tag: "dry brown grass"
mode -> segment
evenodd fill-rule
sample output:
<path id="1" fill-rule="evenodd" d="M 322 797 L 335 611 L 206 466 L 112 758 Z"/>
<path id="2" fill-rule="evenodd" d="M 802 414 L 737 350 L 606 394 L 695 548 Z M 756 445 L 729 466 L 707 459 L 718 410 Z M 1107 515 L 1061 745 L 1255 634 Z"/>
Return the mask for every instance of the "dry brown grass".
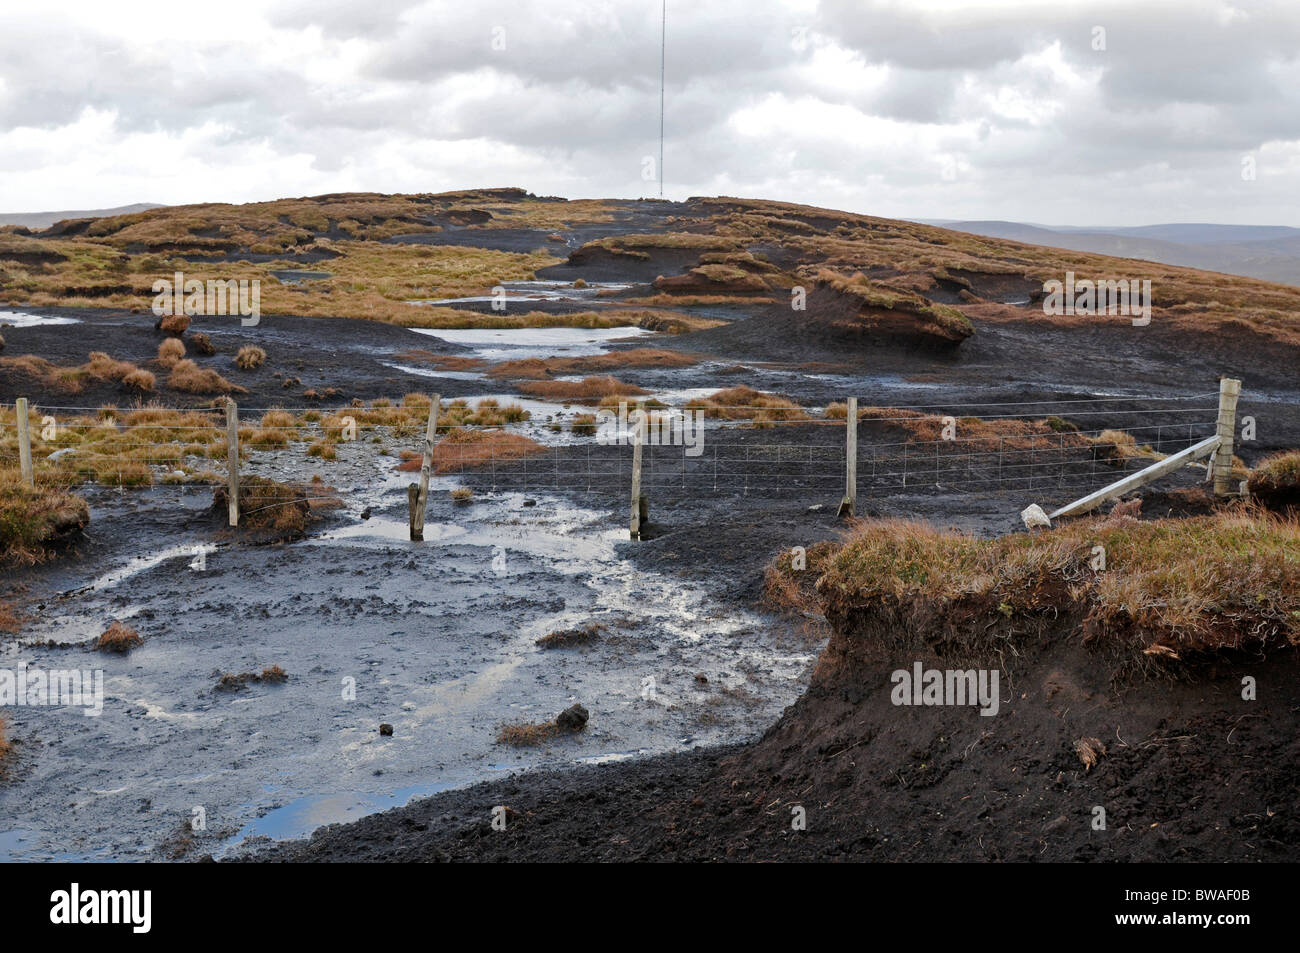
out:
<path id="1" fill-rule="evenodd" d="M 1048 614 L 1080 617 L 1083 640 L 1145 664 L 1151 660 L 1182 661 L 1224 650 L 1258 650 L 1300 642 L 1300 523 L 1250 511 L 1235 510 L 1199 517 L 1145 521 L 1105 518 L 1072 522 L 1039 533 L 980 539 L 899 520 L 863 522 L 828 561 L 817 586 L 824 611 L 836 619 L 865 606 L 901 606 L 920 631 L 941 631 L 965 618 L 964 631 L 972 631 L 969 620 L 1031 620 Z M 1096 545 L 1105 546 L 1107 571 L 1094 571 L 1089 563 Z"/>
<path id="2" fill-rule="evenodd" d="M 62 543 L 72 538 L 89 523 L 89 508 L 84 500 L 63 490 L 45 486 L 28 487 L 20 483 L 14 471 L 0 471 L 0 566 L 25 566 L 43 562 Z"/>
<path id="3" fill-rule="evenodd" d="M 217 372 L 209 368 L 200 368 L 193 360 L 183 359 L 176 363 L 168 377 L 167 384 L 170 388 L 187 393 L 203 395 L 224 394 L 241 394 L 248 393 L 246 389 L 230 382 Z"/>
<path id="4" fill-rule="evenodd" d="M 603 354 L 568 358 L 530 359 L 507 361 L 492 365 L 486 372 L 491 376 L 503 379 L 543 379 L 556 376 L 590 373 L 605 373 L 624 368 L 677 368 L 695 365 L 699 361 L 698 357 L 666 349 L 652 348 L 632 348 L 624 350 L 612 351 Z"/>
<path id="5" fill-rule="evenodd" d="M 180 338 L 167 338 L 158 347 L 157 360 L 163 367 L 171 369 L 177 361 L 185 357 L 186 352 L 185 346 Z"/>
<path id="6" fill-rule="evenodd" d="M 605 630 L 605 626 L 598 623 L 591 623 L 587 625 L 574 628 L 554 631 L 536 640 L 536 645 L 543 649 L 557 649 L 590 644 L 599 640 Z"/>
<path id="7" fill-rule="evenodd" d="M 513 461 L 544 451 L 544 446 L 522 435 L 491 429 L 487 430 L 452 428 L 435 444 L 433 458 L 434 471 L 439 474 L 460 471 L 493 463 Z M 416 470 L 420 468 L 418 454 L 416 460 L 404 464 L 399 469 Z"/>
<path id="8" fill-rule="evenodd" d="M 267 355 L 265 350 L 259 346 L 247 345 L 240 348 L 234 360 L 236 365 L 242 370 L 252 370 L 262 366 L 265 362 Z"/>
<path id="9" fill-rule="evenodd" d="M 2 716 L 0 716 L 0 762 L 3 762 L 8 756 L 12 749 L 12 744 L 8 738 L 7 729 L 7 720 Z"/>
<path id="10" fill-rule="evenodd" d="M 1274 509 L 1300 508 L 1300 449 L 1271 455 L 1260 462 L 1248 476 L 1247 487 L 1250 494 Z"/>
<path id="11" fill-rule="evenodd" d="M 191 324 L 191 318 L 185 314 L 168 314 L 161 317 L 158 323 L 158 329 L 164 333 L 178 337 L 182 336 Z"/>
<path id="12" fill-rule="evenodd" d="M 519 385 L 519 390 L 525 394 L 555 401 L 565 401 L 583 403 L 598 403 L 605 398 L 616 397 L 641 396 L 649 392 L 637 386 L 626 383 L 609 376 L 603 377 L 586 377 L 579 381 L 550 380 L 546 381 L 530 381 Z"/>
<path id="13" fill-rule="evenodd" d="M 25 618 L 21 612 L 11 604 L 6 602 L 0 602 L 0 632 L 12 634 L 19 632 Z"/>
<path id="14" fill-rule="evenodd" d="M 783 422 L 809 421 L 809 415 L 793 401 L 783 396 L 766 393 L 742 385 L 721 390 L 705 398 L 692 400 L 685 405 L 686 410 L 702 410 L 706 416 L 727 420 L 749 421 L 757 427 L 771 426 Z"/>
<path id="15" fill-rule="evenodd" d="M 239 528 L 243 530 L 265 530 L 291 535 L 299 534 L 305 530 L 311 519 L 310 494 L 302 488 L 257 476 L 244 476 L 239 480 Z M 214 489 L 213 510 L 222 514 L 227 512 L 229 495 L 227 487 L 221 484 Z"/>
<path id="16" fill-rule="evenodd" d="M 142 644 L 144 640 L 136 630 L 119 621 L 115 621 L 93 642 L 93 648 L 97 650 L 125 654 Z"/>
<path id="17" fill-rule="evenodd" d="M 559 735 L 560 730 L 554 722 L 529 723 L 525 722 L 515 722 L 501 725 L 498 730 L 497 743 L 517 747 L 526 747 L 538 745 Z"/>

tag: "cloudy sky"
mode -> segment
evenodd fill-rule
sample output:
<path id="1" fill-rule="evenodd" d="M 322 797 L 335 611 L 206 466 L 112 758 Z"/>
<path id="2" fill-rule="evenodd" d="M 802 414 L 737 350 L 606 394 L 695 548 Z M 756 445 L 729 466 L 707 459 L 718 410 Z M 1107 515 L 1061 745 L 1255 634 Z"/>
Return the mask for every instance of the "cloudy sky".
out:
<path id="1" fill-rule="evenodd" d="M 1053 224 L 1118 225 L 1184 221 L 1300 225 L 1300 4 L 1293 0 L 1125 2 L 902 0 L 667 0 L 665 190 L 667 197 L 722 194 L 777 198 L 896 217 L 1006 219 Z M 248 201 L 349 190 L 408 192 L 507 185 L 571 197 L 655 196 L 659 124 L 660 0 L 361 0 L 234 0 L 194 5 L 146 0 L 23 3 L 7 0 L 0 9 L 0 211 L 13 212 L 106 207 L 135 202 Z"/>

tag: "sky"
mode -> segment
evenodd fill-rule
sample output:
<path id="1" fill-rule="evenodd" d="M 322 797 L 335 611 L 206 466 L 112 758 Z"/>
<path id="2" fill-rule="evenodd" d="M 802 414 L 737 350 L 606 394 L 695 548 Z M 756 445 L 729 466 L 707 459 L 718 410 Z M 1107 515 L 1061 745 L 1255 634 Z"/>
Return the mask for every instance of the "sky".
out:
<path id="1" fill-rule="evenodd" d="M 568 198 L 717 195 L 770 198 L 898 218 L 1000 219 L 1060 225 L 1135 225 L 1170 222 L 1300 225 L 1300 2 L 1190 0 L 1139 2 L 895 0 L 667 0 L 664 164 L 659 167 L 661 1 L 515 0 L 224 0 L 220 3 L 5 1 L 0 2 L 0 212 L 103 208 L 132 203 L 243 202 L 344 191 L 421 192 L 510 185 Z"/>

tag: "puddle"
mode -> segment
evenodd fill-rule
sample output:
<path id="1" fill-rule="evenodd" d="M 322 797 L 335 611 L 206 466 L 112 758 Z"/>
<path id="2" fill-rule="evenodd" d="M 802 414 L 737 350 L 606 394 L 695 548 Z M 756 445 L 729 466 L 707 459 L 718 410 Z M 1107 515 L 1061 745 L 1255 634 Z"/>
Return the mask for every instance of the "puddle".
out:
<path id="1" fill-rule="evenodd" d="M 357 524 L 325 532 L 312 537 L 308 542 L 323 543 L 345 540 L 375 540 L 398 541 L 419 548 L 420 542 L 411 542 L 409 523 L 376 517 L 372 517 Z M 425 544 L 465 535 L 467 531 L 462 527 L 451 524 L 426 522 L 423 532 Z"/>
<path id="2" fill-rule="evenodd" d="M 453 787 L 452 782 L 406 786 L 385 794 L 336 793 L 302 797 L 269 811 L 248 823 L 215 854 L 218 860 L 232 847 L 251 837 L 265 837 L 277 840 L 300 838 L 307 836 L 321 826 L 352 821 L 367 815 L 403 806 L 418 797 L 425 797 Z"/>
<path id="3" fill-rule="evenodd" d="M 93 636 L 107 618 L 128 617 L 146 641 L 128 656 L 95 656 L 105 675 L 105 709 L 98 719 L 62 709 L 15 709 L 8 730 L 59 754 L 34 758 L 21 783 L 0 788 L 0 813 L 14 829 L 0 836 L 0 858 L 31 859 L 66 854 L 122 859 L 142 858 L 185 826 L 195 805 L 206 807 L 210 834 L 197 840 L 196 852 L 222 852 L 250 837 L 287 838 L 511 771 L 616 760 L 679 749 L 684 736 L 699 744 L 732 742 L 760 731 L 797 696 L 811 657 L 804 644 L 787 644 L 767 618 L 717 602 L 703 586 L 636 567 L 621 556 L 627 528 L 600 512 L 541 491 L 480 494 L 472 505 L 455 505 L 446 494 L 454 479 L 434 480 L 424 543 L 411 543 L 405 513 L 407 475 L 361 472 L 347 511 L 358 517 L 362 501 L 377 514 L 286 546 L 227 545 L 207 556 L 207 571 L 189 570 L 195 547 L 176 544 L 133 556 L 129 537 L 84 569 L 77 600 L 51 600 L 24 632 L 23 658 L 39 669 L 67 666 L 67 650 L 42 644 L 75 629 Z M 496 733 L 504 721 L 550 719 L 576 700 L 593 712 L 583 737 L 532 749 L 499 746 Z M 607 626 L 601 639 L 581 651 L 545 651 L 535 643 L 549 632 L 594 622 Z M 288 671 L 288 681 L 216 692 L 221 673 L 259 672 L 275 663 Z M 700 671 L 716 686 L 743 686 L 760 703 L 737 703 L 693 689 Z M 138 519 L 143 498 L 103 501 L 103 521 Z M 642 694 L 647 675 L 657 682 L 657 698 Z M 380 723 L 394 725 L 392 737 L 379 735 Z"/>
<path id="4" fill-rule="evenodd" d="M 383 362 L 379 362 L 385 367 L 421 377 L 440 378 L 473 381 L 484 380 L 486 376 L 483 372 L 442 370 L 433 368 L 414 367 L 405 365 Z"/>
<path id="5" fill-rule="evenodd" d="M 39 326 L 67 325 L 80 323 L 79 319 L 61 316 L 57 317 L 10 311 L 0 311 L 0 327 L 6 326 L 20 328 Z"/>
<path id="6" fill-rule="evenodd" d="M 125 565 L 102 575 L 88 584 L 64 595 L 79 595 L 115 586 L 129 578 L 152 568 L 168 560 L 184 556 L 192 561 L 190 568 L 197 568 L 200 558 L 217 551 L 218 546 L 210 544 L 197 545 L 185 544 L 171 547 L 151 553 L 134 557 Z"/>
<path id="7" fill-rule="evenodd" d="M 578 328 L 556 327 L 548 328 L 488 329 L 480 328 L 452 329 L 431 329 L 413 328 L 412 331 L 473 349 L 471 356 L 494 362 L 516 359 L 562 356 L 587 356 L 607 353 L 609 343 L 617 340 L 652 336 L 656 333 L 638 327 L 598 328 Z"/>
<path id="8" fill-rule="evenodd" d="M 283 284 L 290 285 L 304 284 L 309 281 L 325 280 L 334 277 L 332 273 L 318 271 L 296 270 L 281 270 L 269 272 Z"/>
<path id="9" fill-rule="evenodd" d="M 625 291 L 633 286 L 628 283 L 604 282 L 592 282 L 583 287 L 575 287 L 572 282 L 535 280 L 531 281 L 512 281 L 502 283 L 507 301 L 531 302 L 558 301 L 588 301 L 599 298 L 602 292 Z M 491 303 L 502 299 L 496 296 L 488 295 L 445 299 L 420 299 L 407 302 L 418 305 L 442 305 L 480 303 Z"/>

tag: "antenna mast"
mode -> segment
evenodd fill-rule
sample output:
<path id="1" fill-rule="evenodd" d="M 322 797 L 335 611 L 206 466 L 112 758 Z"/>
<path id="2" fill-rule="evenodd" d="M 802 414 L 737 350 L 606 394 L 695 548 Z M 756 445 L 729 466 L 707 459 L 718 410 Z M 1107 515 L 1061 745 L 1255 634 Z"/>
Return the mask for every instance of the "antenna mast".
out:
<path id="1" fill-rule="evenodd" d="M 661 78 L 660 101 L 660 138 L 659 161 L 659 197 L 663 199 L 664 143 L 664 90 L 666 34 L 666 0 L 662 0 L 661 11 Z"/>

